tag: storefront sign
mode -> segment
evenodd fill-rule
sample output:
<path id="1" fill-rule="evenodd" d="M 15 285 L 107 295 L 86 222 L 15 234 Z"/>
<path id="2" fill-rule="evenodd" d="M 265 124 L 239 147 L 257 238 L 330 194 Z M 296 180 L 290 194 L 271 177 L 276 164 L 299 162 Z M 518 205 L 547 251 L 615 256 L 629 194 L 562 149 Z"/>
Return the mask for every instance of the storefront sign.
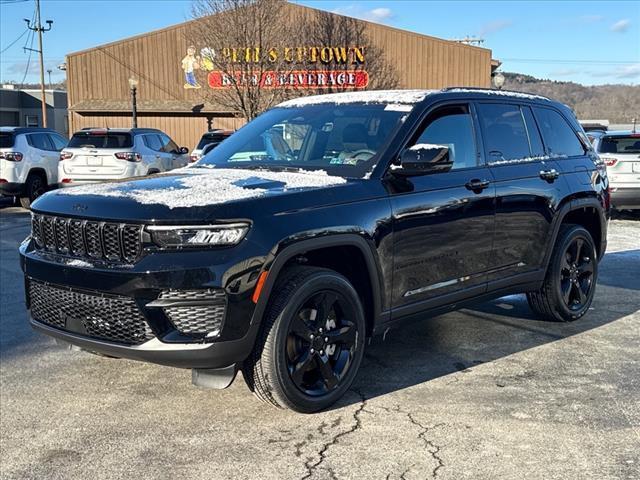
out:
<path id="1" fill-rule="evenodd" d="M 229 88 L 236 84 L 244 85 L 250 83 L 256 86 L 260 80 L 260 86 L 267 88 L 319 89 L 328 88 L 366 88 L 370 80 L 367 72 L 363 70 L 331 71 L 319 71 L 299 70 L 286 73 L 271 71 L 264 72 L 261 76 L 257 73 L 253 75 L 246 75 L 239 73 L 231 76 L 219 71 L 213 71 L 208 73 L 208 84 L 210 88 L 215 89 Z"/>
<path id="2" fill-rule="evenodd" d="M 307 46 L 264 49 L 257 47 L 231 48 L 227 47 L 217 50 L 210 48 L 203 48 L 198 52 L 194 46 L 190 46 L 181 61 L 181 67 L 184 73 L 184 89 L 200 89 L 201 85 L 198 81 L 199 71 L 206 72 L 208 86 L 213 89 L 223 89 L 238 85 L 259 85 L 265 88 L 287 88 L 310 89 L 336 88 L 355 89 L 366 88 L 369 83 L 369 75 L 362 67 L 365 63 L 365 50 L 361 47 L 333 47 Z M 215 69 L 216 58 L 222 58 L 221 64 L 228 65 L 231 70 L 235 70 L 234 64 L 269 64 L 311 66 L 317 65 L 317 68 L 302 68 L 292 71 L 273 70 L 251 75 L 239 71 L 229 75 Z M 342 70 L 352 65 L 354 69 Z"/>

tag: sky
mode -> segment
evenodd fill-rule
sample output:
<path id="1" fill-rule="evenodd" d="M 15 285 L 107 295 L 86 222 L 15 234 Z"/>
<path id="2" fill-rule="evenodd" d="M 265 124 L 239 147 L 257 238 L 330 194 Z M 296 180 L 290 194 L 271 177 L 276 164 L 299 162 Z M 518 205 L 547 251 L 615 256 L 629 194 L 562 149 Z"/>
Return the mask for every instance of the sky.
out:
<path id="1" fill-rule="evenodd" d="M 562 81 L 572 81 L 588 85 L 612 83 L 640 84 L 640 1 L 422 1 L 418 0 L 354 1 L 296 0 L 296 3 L 360 18 L 445 39 L 475 37 L 484 39 L 483 47 L 491 49 L 493 57 L 503 62 L 502 70 Z M 64 61 L 65 54 L 190 20 L 191 0 L 41 0 L 43 20 L 53 19 L 53 29 L 44 35 L 45 70 L 51 70 L 51 81 L 56 82 L 64 79 L 64 73 L 56 67 Z M 0 0 L 0 82 L 39 82 L 37 55 L 23 50 L 31 42 L 24 18 L 33 18 L 34 0 Z M 35 40 L 32 48 L 38 48 Z"/>

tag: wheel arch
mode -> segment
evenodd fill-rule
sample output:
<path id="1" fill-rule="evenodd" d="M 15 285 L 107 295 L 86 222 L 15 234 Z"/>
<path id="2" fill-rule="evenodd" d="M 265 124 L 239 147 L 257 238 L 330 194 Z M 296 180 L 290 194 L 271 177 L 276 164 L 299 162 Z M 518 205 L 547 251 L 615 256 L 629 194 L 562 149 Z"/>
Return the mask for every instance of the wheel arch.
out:
<path id="1" fill-rule="evenodd" d="M 49 179 L 47 173 L 45 169 L 41 167 L 32 167 L 34 168 L 30 168 L 25 179 L 25 184 L 27 180 L 31 175 L 42 175 L 47 185 L 48 185 Z"/>
<path id="2" fill-rule="evenodd" d="M 383 288 L 379 265 L 367 240 L 356 234 L 336 234 L 323 237 L 303 240 L 287 246 L 274 255 L 273 261 L 265 268 L 268 274 L 258 300 L 252 319 L 252 323 L 261 322 L 268 304 L 275 285 L 282 272 L 289 266 L 299 262 L 303 265 L 327 267 L 337 271 L 345 276 L 352 284 L 362 299 L 367 327 L 367 334 L 371 335 L 375 326 L 379 322 Z M 350 257 L 349 262 L 327 261 L 327 254 L 335 253 L 338 259 L 343 259 L 346 252 L 357 253 L 360 257 Z M 354 265 L 366 267 L 366 275 L 360 271 L 351 269 Z M 361 281 L 364 277 L 369 278 L 367 283 Z"/>
<path id="3" fill-rule="evenodd" d="M 599 260 L 604 255 L 606 248 L 607 220 L 601 204 L 597 198 L 591 197 L 567 200 L 561 207 L 556 215 L 552 233 L 553 231 L 552 241 L 545 255 L 545 269 L 548 268 L 554 246 L 557 240 L 558 234 L 562 225 L 567 224 L 576 224 L 585 228 L 591 235 L 594 241 L 597 251 Z"/>

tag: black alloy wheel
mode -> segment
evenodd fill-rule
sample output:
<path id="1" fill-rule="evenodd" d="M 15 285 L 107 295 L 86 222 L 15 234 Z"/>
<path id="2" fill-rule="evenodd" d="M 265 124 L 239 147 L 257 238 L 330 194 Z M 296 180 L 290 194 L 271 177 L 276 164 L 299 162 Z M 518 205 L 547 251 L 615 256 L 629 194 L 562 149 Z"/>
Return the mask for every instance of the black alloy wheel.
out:
<path id="1" fill-rule="evenodd" d="M 327 408 L 345 394 L 353 382 L 364 354 L 365 318 L 361 300 L 353 285 L 342 275 L 334 271 L 318 267 L 294 266 L 279 275 L 263 318 L 261 329 L 252 353 L 243 365 L 243 376 L 248 386 L 259 399 L 278 407 L 309 413 Z"/>
<path id="2" fill-rule="evenodd" d="M 527 293 L 527 299 L 531 308 L 537 316 L 544 320 L 559 321 L 565 322 L 577 320 L 587 313 L 594 298 L 598 271 L 598 259 L 594 241 L 588 230 L 581 226 L 566 224 L 560 228 L 542 287 L 537 291 Z"/>
<path id="3" fill-rule="evenodd" d="M 579 237 L 577 237 L 569 244 L 564 253 L 562 262 L 560 286 L 563 300 L 568 308 L 573 311 L 580 311 L 585 305 L 593 287 L 594 269 L 594 259 L 591 252 L 585 247 L 585 240 Z"/>
<path id="4" fill-rule="evenodd" d="M 22 207 L 26 209 L 30 208 L 32 202 L 36 200 L 40 196 L 46 192 L 47 187 L 46 182 L 42 175 L 37 173 L 33 173 L 28 176 L 25 187 L 26 191 L 26 195 L 20 198 L 20 202 Z"/>
<path id="5" fill-rule="evenodd" d="M 305 302 L 295 315 L 290 325 L 286 345 L 287 368 L 293 382 L 303 393 L 313 396 L 324 395 L 336 388 L 353 361 L 358 337 L 357 325 L 348 319 L 355 317 L 355 310 L 339 292 L 325 290 L 315 294 Z"/>

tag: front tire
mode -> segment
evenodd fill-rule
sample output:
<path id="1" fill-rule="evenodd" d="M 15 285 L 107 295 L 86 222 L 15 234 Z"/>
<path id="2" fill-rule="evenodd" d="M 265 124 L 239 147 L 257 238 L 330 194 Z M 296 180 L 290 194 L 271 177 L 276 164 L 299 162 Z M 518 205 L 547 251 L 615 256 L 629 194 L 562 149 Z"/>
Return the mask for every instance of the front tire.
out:
<path id="1" fill-rule="evenodd" d="M 30 209 L 31 203 L 37 198 L 41 195 L 46 192 L 47 185 L 46 180 L 43 175 L 36 173 L 30 173 L 25 183 L 26 196 L 20 198 L 20 203 L 22 207 L 26 209 Z"/>
<path id="2" fill-rule="evenodd" d="M 573 225 L 563 225 L 558 236 L 543 285 L 539 291 L 527 293 L 527 299 L 530 306 L 536 315 L 545 320 L 564 322 L 574 321 L 584 316 L 589 309 L 594 297 L 598 271 L 597 253 L 594 242 L 589 232 L 581 226 Z"/>
<path id="3" fill-rule="evenodd" d="M 342 397 L 352 384 L 363 357 L 365 336 L 365 321 L 363 309 L 357 292 L 345 277 L 334 271 L 315 267 L 296 267 L 283 273 L 283 278 L 274 287 L 275 296 L 270 300 L 254 350 L 243 366 L 243 375 L 249 387 L 261 400 L 281 408 L 288 408 L 305 413 L 311 413 L 328 407 Z"/>

